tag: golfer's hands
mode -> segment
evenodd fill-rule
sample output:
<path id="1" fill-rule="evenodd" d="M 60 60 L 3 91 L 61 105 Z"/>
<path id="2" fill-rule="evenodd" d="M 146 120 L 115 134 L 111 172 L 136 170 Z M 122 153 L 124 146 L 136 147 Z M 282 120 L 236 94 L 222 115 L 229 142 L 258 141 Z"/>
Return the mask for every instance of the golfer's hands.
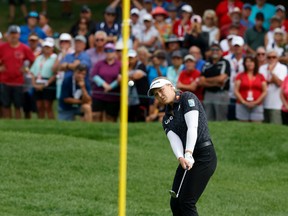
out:
<path id="1" fill-rule="evenodd" d="M 192 167 L 194 163 L 194 159 L 192 155 L 192 153 L 188 152 L 186 152 L 183 159 L 183 157 L 181 157 L 180 156 L 179 161 L 183 169 L 188 169 L 189 171 Z"/>

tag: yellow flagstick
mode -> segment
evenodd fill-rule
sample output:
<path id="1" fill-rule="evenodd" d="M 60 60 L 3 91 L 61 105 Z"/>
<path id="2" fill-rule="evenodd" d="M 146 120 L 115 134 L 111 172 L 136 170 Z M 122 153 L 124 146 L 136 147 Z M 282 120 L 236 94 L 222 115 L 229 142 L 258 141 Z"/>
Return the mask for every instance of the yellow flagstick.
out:
<path id="1" fill-rule="evenodd" d="M 127 170 L 127 139 L 128 129 L 127 124 L 128 116 L 127 118 L 128 112 L 128 55 L 128 50 L 129 30 L 129 26 L 130 4 L 130 0 L 123 0 L 123 7 L 122 36 L 124 47 L 122 53 L 122 72 L 121 89 L 120 124 L 120 154 L 119 177 L 119 216 L 126 216 L 126 192 Z"/>

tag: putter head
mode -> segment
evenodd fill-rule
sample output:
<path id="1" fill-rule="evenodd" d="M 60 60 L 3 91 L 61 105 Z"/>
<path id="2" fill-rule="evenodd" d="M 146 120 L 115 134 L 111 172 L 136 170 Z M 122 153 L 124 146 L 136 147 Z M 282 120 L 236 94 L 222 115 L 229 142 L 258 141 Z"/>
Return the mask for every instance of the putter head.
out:
<path id="1" fill-rule="evenodd" d="M 171 197 L 176 198 L 178 197 L 176 193 L 172 190 L 169 190 L 169 193 Z"/>

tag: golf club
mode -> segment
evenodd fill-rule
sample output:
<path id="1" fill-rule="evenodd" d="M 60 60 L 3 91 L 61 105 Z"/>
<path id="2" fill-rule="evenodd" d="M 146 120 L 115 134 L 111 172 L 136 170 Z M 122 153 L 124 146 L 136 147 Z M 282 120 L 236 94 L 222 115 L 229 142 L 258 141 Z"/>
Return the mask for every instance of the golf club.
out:
<path id="1" fill-rule="evenodd" d="M 169 192 L 171 196 L 171 197 L 176 198 L 178 198 L 182 185 L 183 182 L 185 177 L 188 170 L 187 168 L 186 168 L 181 181 L 180 184 L 180 186 L 179 186 L 177 194 L 176 193 L 175 191 L 171 190 L 169 190 Z"/>

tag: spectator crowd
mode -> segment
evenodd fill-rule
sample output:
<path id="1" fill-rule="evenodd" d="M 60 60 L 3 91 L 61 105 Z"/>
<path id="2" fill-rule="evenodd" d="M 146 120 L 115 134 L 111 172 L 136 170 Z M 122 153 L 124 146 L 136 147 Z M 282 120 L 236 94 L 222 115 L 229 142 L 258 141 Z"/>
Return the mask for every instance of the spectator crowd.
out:
<path id="1" fill-rule="evenodd" d="M 152 80 L 159 76 L 166 76 L 180 91 L 192 91 L 203 103 L 209 121 L 237 120 L 251 122 L 263 122 L 288 125 L 288 19 L 286 19 L 286 8 L 282 5 L 274 5 L 262 0 L 256 0 L 253 5 L 240 0 L 221 0 L 215 9 L 206 9 L 203 14 L 195 14 L 191 5 L 180 0 L 131 0 L 130 23 L 130 37 L 127 42 L 129 63 L 128 118 L 130 122 L 161 120 L 165 108 L 158 101 L 148 97 L 147 92 Z M 32 112 L 36 112 L 39 118 L 54 119 L 56 110 L 58 120 L 70 120 L 81 119 L 85 121 L 114 122 L 118 120 L 120 107 L 121 65 L 123 42 L 121 28 L 121 0 L 114 0 L 104 11 L 102 20 L 96 22 L 92 18 L 92 10 L 85 4 L 81 9 L 78 21 L 71 26 L 70 31 L 61 33 L 59 37 L 53 37 L 53 23 L 49 22 L 47 14 L 34 11 L 27 12 L 26 23 L 21 26 L 11 24 L 7 31 L 0 33 L 0 112 L 1 118 L 25 118 L 30 119 Z"/>

